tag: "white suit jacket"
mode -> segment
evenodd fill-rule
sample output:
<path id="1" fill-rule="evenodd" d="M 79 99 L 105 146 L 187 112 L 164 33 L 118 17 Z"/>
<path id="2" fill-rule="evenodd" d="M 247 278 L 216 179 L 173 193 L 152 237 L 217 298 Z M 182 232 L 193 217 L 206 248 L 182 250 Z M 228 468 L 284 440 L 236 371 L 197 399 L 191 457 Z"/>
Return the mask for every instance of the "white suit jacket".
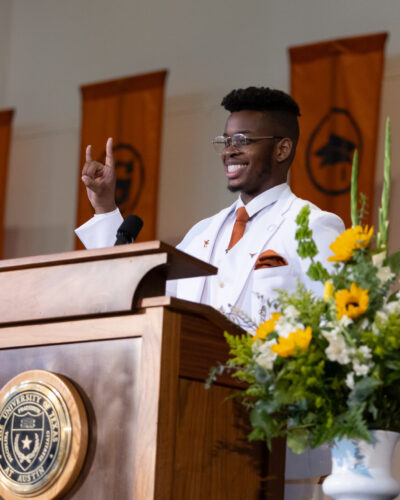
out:
<path id="1" fill-rule="evenodd" d="M 295 220 L 301 208 L 306 204 L 310 204 L 310 227 L 313 231 L 313 237 L 319 250 L 318 258 L 325 266 L 327 257 L 332 254 L 329 248 L 330 243 L 344 230 L 343 222 L 338 216 L 321 210 L 314 205 L 295 196 L 287 186 L 273 207 L 256 217 L 242 238 L 224 257 L 220 263 L 211 305 L 217 309 L 228 310 L 230 306 L 239 307 L 257 322 L 260 305 L 260 295 L 267 299 L 275 299 L 277 289 L 295 290 L 298 279 L 318 294 L 322 293 L 322 285 L 309 279 L 306 273 L 310 263 L 310 259 L 300 259 L 297 253 L 297 242 L 295 238 L 297 227 Z M 215 215 L 196 224 L 187 234 L 177 248 L 209 263 L 215 240 L 227 216 L 234 208 L 234 204 Z M 177 296 L 191 301 L 200 302 L 206 277 L 179 280 L 175 283 Z M 258 256 L 266 250 L 272 250 L 280 255 L 287 261 L 288 265 L 254 270 Z M 168 290 L 173 291 L 172 282 Z"/>

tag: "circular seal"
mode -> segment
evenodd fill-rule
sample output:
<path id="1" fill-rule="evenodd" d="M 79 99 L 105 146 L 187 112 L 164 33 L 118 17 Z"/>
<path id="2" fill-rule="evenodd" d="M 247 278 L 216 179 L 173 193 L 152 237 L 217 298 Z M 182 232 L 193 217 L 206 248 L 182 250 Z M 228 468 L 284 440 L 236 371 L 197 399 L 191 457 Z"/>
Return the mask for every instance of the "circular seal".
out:
<path id="1" fill-rule="evenodd" d="M 83 463 L 87 447 L 87 421 L 85 409 L 78 393 L 69 381 L 58 375 L 46 371 L 37 370 L 22 373 L 7 383 L 0 393 L 0 494 L 6 500 L 13 500 L 19 498 L 50 499 L 69 488 L 78 475 Z"/>

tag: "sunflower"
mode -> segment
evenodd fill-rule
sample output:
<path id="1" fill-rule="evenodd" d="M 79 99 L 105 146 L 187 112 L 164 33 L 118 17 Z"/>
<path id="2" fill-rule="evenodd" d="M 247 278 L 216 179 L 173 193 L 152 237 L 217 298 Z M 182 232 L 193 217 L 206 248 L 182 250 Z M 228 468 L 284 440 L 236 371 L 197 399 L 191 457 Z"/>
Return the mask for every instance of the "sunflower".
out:
<path id="1" fill-rule="evenodd" d="M 267 338 L 268 334 L 274 331 L 276 323 L 279 319 L 281 317 L 281 313 L 272 313 L 271 317 L 263 323 L 259 325 L 253 338 L 253 342 L 254 342 L 258 339 L 262 339 L 263 340 Z"/>
<path id="2" fill-rule="evenodd" d="M 335 298 L 338 318 L 341 319 L 345 316 L 352 318 L 356 318 L 365 312 L 368 307 L 369 299 L 368 290 L 365 290 L 358 286 L 353 282 L 350 287 L 350 290 L 343 289 L 335 293 Z"/>
<path id="3" fill-rule="evenodd" d="M 331 243 L 330 248 L 334 253 L 335 255 L 329 257 L 327 261 L 336 262 L 348 261 L 353 255 L 354 250 L 367 247 L 371 239 L 373 232 L 373 226 L 369 230 L 367 225 L 364 228 L 358 225 L 353 228 L 348 229 L 338 236 L 335 241 Z"/>
<path id="4" fill-rule="evenodd" d="M 287 357 L 293 355 L 298 348 L 304 351 L 308 348 L 312 337 L 312 331 L 310 326 L 307 326 L 305 330 L 299 329 L 295 331 L 290 333 L 288 337 L 278 337 L 278 343 L 272 346 L 271 347 L 271 351 L 277 354 L 282 357 Z"/>

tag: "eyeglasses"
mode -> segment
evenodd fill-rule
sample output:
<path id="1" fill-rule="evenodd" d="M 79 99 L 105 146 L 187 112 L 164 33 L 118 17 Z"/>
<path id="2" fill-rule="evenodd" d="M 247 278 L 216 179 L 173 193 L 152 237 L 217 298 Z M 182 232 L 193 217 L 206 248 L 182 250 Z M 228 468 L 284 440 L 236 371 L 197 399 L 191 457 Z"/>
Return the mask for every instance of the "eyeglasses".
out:
<path id="1" fill-rule="evenodd" d="M 237 133 L 232 136 L 218 136 L 212 141 L 214 148 L 217 153 L 223 153 L 225 149 L 231 146 L 237 149 L 240 149 L 254 142 L 265 139 L 282 139 L 282 136 L 274 136 L 252 137 L 250 138 L 245 135 L 241 133 Z"/>

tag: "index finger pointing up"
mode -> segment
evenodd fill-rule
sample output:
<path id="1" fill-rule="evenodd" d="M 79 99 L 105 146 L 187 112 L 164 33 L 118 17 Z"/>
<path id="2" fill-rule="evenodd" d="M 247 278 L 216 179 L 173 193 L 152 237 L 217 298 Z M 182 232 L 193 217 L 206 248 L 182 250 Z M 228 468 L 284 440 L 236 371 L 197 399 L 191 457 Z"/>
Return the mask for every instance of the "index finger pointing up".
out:
<path id="1" fill-rule="evenodd" d="M 106 165 L 112 166 L 113 164 L 113 140 L 110 136 L 110 138 L 108 138 L 106 145 Z"/>

